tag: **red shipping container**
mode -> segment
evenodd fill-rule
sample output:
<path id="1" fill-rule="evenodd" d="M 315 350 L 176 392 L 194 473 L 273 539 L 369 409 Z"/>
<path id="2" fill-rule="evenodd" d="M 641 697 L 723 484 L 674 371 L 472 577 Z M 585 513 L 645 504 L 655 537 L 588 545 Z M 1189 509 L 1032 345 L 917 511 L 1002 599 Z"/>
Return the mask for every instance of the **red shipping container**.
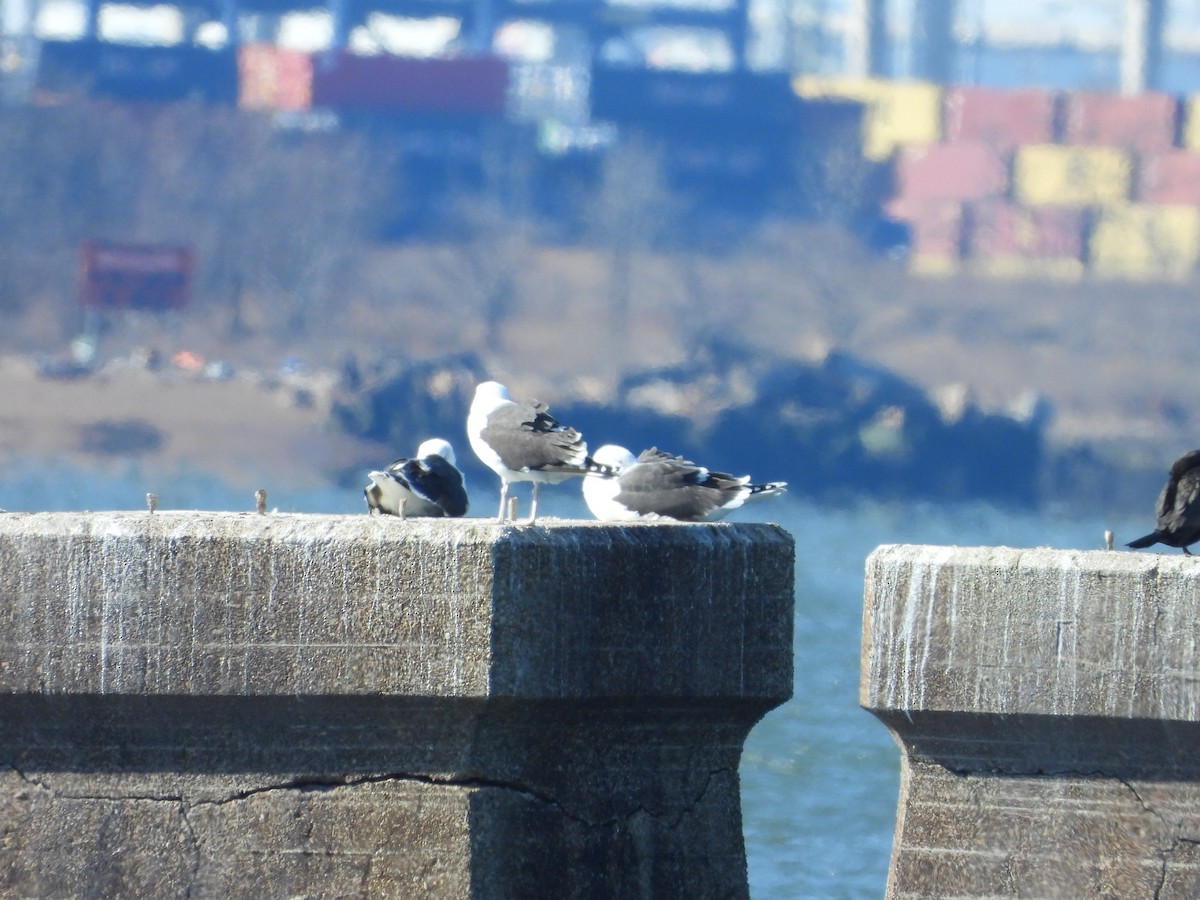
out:
<path id="1" fill-rule="evenodd" d="M 267 44 L 242 44 L 237 49 L 238 83 L 239 87 L 238 106 L 247 109 L 266 109 L 271 107 L 274 95 L 275 78 L 274 63 L 274 46 Z"/>
<path id="2" fill-rule="evenodd" d="M 319 55 L 314 65 L 313 105 L 333 108 L 448 115 L 502 115 L 506 107 L 508 69 L 505 61 L 496 57 L 484 56 L 453 58 L 411 58 L 391 56 L 357 56 L 344 52 Z"/>
<path id="3" fill-rule="evenodd" d="M 944 127 L 946 141 L 980 141 L 999 150 L 1008 150 L 1022 144 L 1052 143 L 1055 139 L 1058 93 L 1041 89 L 1006 90 L 980 87 L 959 87 L 946 90 L 945 99 Z"/>
<path id="4" fill-rule="evenodd" d="M 308 110 L 312 104 L 313 58 L 309 54 L 294 50 L 280 49 L 276 53 L 275 70 L 276 85 L 275 104 L 278 110 Z"/>
<path id="5" fill-rule="evenodd" d="M 1174 149 L 1160 153 L 1143 155 L 1140 161 L 1135 190 L 1137 199 L 1143 203 L 1166 204 L 1200 205 L 1200 152 L 1178 149 Z"/>
<path id="6" fill-rule="evenodd" d="M 966 142 L 934 144 L 923 147 L 910 147 L 903 149 L 896 158 L 895 181 L 897 196 L 917 199 L 932 198 L 956 200 L 969 200 L 1001 195 L 1007 192 L 1009 181 L 1009 156 L 981 142 Z"/>
<path id="7" fill-rule="evenodd" d="M 980 258 L 1001 258 L 1017 256 L 1038 259 L 1082 259 L 1085 247 L 1086 211 L 1080 208 L 1047 206 L 1023 207 L 1008 201 L 973 203 L 967 211 L 964 237 L 967 255 Z"/>
<path id="8" fill-rule="evenodd" d="M 916 257 L 958 258 L 961 251 L 963 231 L 963 205 L 958 201 L 934 198 L 897 198 L 884 205 L 885 212 L 893 218 L 906 222 L 910 229 L 910 253 Z"/>
<path id="9" fill-rule="evenodd" d="M 284 49 L 267 44 L 249 44 L 238 47 L 239 106 L 246 109 L 305 110 L 311 106 L 312 77 L 312 57 L 300 51 Z"/>
<path id="10" fill-rule="evenodd" d="M 1178 99 L 1172 95 L 1152 92 L 1127 97 L 1114 94 L 1094 92 L 1071 92 L 1064 97 L 1064 142 L 1075 145 L 1105 146 L 1134 149 L 1144 152 L 1159 152 L 1175 147 L 1180 112 Z"/>

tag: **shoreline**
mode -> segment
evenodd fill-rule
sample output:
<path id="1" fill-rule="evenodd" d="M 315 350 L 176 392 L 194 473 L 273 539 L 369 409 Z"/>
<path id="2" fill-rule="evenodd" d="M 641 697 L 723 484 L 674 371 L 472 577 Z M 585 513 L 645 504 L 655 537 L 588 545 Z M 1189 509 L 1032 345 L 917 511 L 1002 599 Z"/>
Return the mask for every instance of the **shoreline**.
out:
<path id="1" fill-rule="evenodd" d="M 154 371 L 125 359 L 112 360 L 89 375 L 67 379 L 40 376 L 36 359 L 22 355 L 0 353 L 0 465 L 17 468 L 29 461 L 100 470 L 135 466 L 154 478 L 169 479 L 181 471 L 205 472 L 234 486 L 248 486 L 271 476 L 302 488 L 317 488 L 335 483 L 337 474 L 358 465 L 373 465 L 389 451 L 373 442 L 334 432 L 328 422 L 328 405 L 336 377 L 325 371 L 284 375 L 235 368 L 227 377 L 215 378 L 169 365 Z"/>
<path id="2" fill-rule="evenodd" d="M 0 352 L 0 475 L 10 482 L 41 471 L 63 470 L 90 479 L 109 477 L 127 484 L 132 479 L 143 483 L 169 506 L 170 485 L 184 479 L 195 487 L 209 480 L 217 493 L 237 492 L 237 508 L 253 508 L 252 495 L 255 489 L 348 493 L 347 510 L 357 509 L 360 489 L 354 485 L 370 471 L 412 451 L 337 430 L 330 413 L 341 391 L 341 374 L 333 368 L 308 368 L 294 362 L 267 370 L 230 362 L 204 366 L 186 358 L 151 362 L 135 351 L 108 359 L 89 374 L 74 378 L 46 377 L 37 356 Z M 1043 489 L 1033 508 L 1072 506 L 1133 513 L 1150 510 L 1169 463 L 1150 459 L 1149 447 L 1098 442 L 1064 445 L 1055 442 L 1052 428 L 1043 433 Z M 572 401 L 565 399 L 554 405 L 566 411 Z M 131 506 L 141 508 L 143 496 L 134 496 Z M 979 497 L 949 498 L 969 504 Z M 0 498 L 0 508 L 17 502 Z M 796 496 L 807 496 L 796 484 Z"/>

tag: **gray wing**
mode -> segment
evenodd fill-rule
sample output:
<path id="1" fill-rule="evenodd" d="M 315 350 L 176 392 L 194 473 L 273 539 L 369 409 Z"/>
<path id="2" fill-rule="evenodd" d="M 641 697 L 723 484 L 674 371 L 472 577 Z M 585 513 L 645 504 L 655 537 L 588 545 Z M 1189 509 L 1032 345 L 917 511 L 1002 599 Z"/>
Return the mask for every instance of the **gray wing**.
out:
<path id="1" fill-rule="evenodd" d="M 641 515 L 656 514 L 686 521 L 703 519 L 740 497 L 746 490 L 745 481 L 722 473 L 712 473 L 683 458 L 651 448 L 639 454 L 638 463 L 621 474 L 616 501 Z"/>
<path id="2" fill-rule="evenodd" d="M 575 429 L 564 425 L 548 413 L 545 403 L 512 403 L 503 405 L 489 415 L 481 434 L 482 439 L 498 454 L 503 464 L 511 470 L 552 470 L 558 468 L 583 468 L 586 460 L 586 445 L 581 436 Z"/>

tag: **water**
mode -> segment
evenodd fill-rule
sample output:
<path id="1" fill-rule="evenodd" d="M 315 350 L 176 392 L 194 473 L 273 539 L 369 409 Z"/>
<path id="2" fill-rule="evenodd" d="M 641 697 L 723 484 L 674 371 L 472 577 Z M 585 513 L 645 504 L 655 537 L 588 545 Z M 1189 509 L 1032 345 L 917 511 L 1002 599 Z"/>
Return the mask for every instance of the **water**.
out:
<path id="1" fill-rule="evenodd" d="M 880 898 L 884 893 L 898 791 L 899 753 L 886 729 L 857 705 L 864 560 L 881 543 L 906 543 L 1100 549 L 1105 528 L 1129 539 L 1148 529 L 1150 522 L 1114 522 L 1079 519 L 1068 514 L 1001 511 L 985 505 L 860 505 L 853 508 L 831 509 L 785 499 L 776 520 L 790 530 L 797 541 L 795 671 L 795 698 L 768 715 L 751 733 L 742 761 L 743 809 L 752 896 L 758 900 L 792 900 L 796 898 Z"/>
<path id="2" fill-rule="evenodd" d="M 898 789 L 899 754 L 885 728 L 857 705 L 864 560 L 882 542 L 1092 549 L 1102 547 L 1104 530 L 1111 527 L 1125 541 L 1150 529 L 1152 498 L 1148 498 L 1146 516 L 1135 521 L 1109 522 L 1057 513 L 1007 512 L 982 505 L 894 504 L 828 508 L 790 497 L 758 507 L 759 517 L 779 522 L 796 537 L 795 698 L 763 719 L 748 739 L 742 763 L 743 810 L 751 891 L 754 900 L 793 900 L 797 898 L 879 898 L 884 892 Z M 27 464 L 0 468 L 0 507 L 14 510 L 141 509 L 148 489 L 160 494 L 160 508 L 253 509 L 252 488 L 231 486 L 201 472 L 181 473 L 167 484 L 149 483 L 135 465 L 91 473 L 63 467 Z M 268 484 L 270 506 L 286 511 L 351 514 L 365 509 L 358 489 L 293 490 Z M 587 515 L 577 493 L 561 485 L 542 491 L 543 514 L 578 517 Z M 478 513 L 491 513 L 495 486 L 476 487 Z"/>

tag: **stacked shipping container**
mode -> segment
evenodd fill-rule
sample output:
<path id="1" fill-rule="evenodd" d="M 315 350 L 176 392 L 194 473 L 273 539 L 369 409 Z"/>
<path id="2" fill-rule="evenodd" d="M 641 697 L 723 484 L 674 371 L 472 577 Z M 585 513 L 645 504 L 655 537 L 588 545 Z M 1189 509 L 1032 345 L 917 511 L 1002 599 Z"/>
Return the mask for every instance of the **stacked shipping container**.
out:
<path id="1" fill-rule="evenodd" d="M 924 83 L 922 97 L 934 90 L 938 102 L 902 109 L 911 120 L 901 123 L 886 118 L 898 110 L 893 94 L 917 95 L 916 85 L 861 79 L 848 89 L 845 78 L 825 82 L 803 77 L 794 84 L 799 96 L 854 97 L 867 105 L 863 137 L 864 156 L 892 160 L 895 191 L 885 210 L 911 225 L 913 271 L 944 274 L 965 268 L 988 275 L 1076 279 L 1088 274 L 1099 278 L 1182 279 L 1192 274 L 1200 256 L 1200 96 L 1182 104 L 1178 98 L 1156 92 L 1128 98 L 1104 93 L 955 87 L 943 91 Z"/>
<path id="2" fill-rule="evenodd" d="M 316 107 L 448 117 L 501 117 L 507 112 L 508 66 L 502 59 L 486 55 L 439 58 L 413 58 L 385 55 L 361 56 L 342 51 L 313 55 L 265 44 L 242 45 L 238 51 L 239 103 L 243 108 L 298 111 Z"/>

